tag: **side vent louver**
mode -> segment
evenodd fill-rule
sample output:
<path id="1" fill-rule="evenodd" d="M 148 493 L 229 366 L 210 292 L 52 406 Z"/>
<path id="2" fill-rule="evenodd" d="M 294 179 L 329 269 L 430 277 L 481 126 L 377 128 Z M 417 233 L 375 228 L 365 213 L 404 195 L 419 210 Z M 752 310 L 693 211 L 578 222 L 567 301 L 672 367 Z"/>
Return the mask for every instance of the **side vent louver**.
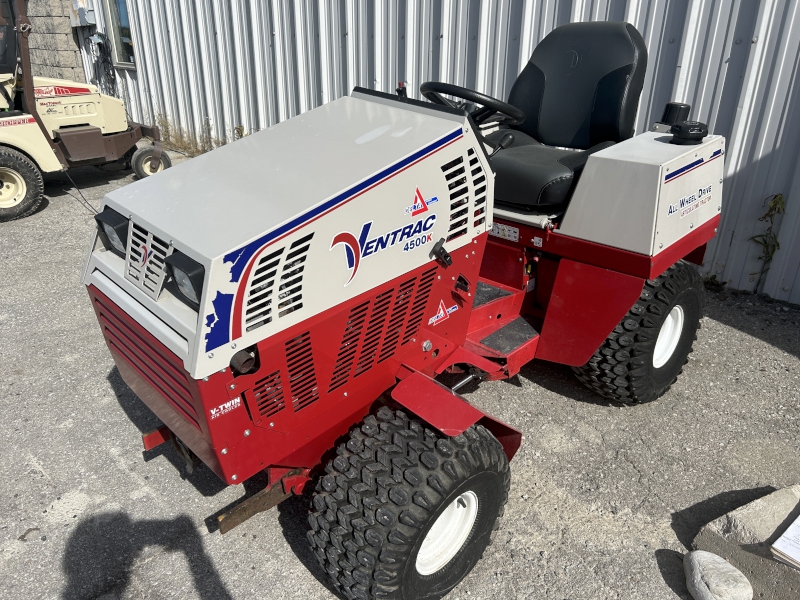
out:
<path id="1" fill-rule="evenodd" d="M 342 386 L 348 381 L 350 372 L 355 359 L 364 325 L 370 304 L 370 302 L 365 302 L 351 310 L 344 331 L 337 359 L 331 379 L 329 390 L 330 392 Z"/>
<path id="2" fill-rule="evenodd" d="M 437 269 L 437 266 L 424 272 L 421 277 L 412 303 L 409 317 L 403 337 L 402 344 L 408 343 L 417 333 L 423 317 Z"/>
<path id="3" fill-rule="evenodd" d="M 306 259 L 314 233 L 312 233 L 290 244 L 289 248 L 283 247 L 259 258 L 252 275 L 245 305 L 245 328 L 247 332 L 271 323 L 277 318 L 283 317 L 303 307 L 302 298 L 302 285 Z"/>
<path id="4" fill-rule="evenodd" d="M 285 348 L 290 391 L 293 409 L 296 412 L 310 405 L 319 398 L 319 390 L 317 384 L 314 363 L 312 354 L 310 334 L 307 332 L 285 343 Z"/>
<path id="5" fill-rule="evenodd" d="M 473 227 L 477 227 L 481 225 L 485 222 L 485 213 L 486 209 L 485 205 L 486 197 L 486 178 L 482 167 L 475 153 L 474 149 L 470 148 L 468 151 L 469 165 L 472 182 L 474 202 L 473 205 L 473 216 L 474 220 Z"/>
<path id="6" fill-rule="evenodd" d="M 126 278 L 135 284 L 150 297 L 157 300 L 163 285 L 165 277 L 165 260 L 172 252 L 173 248 L 167 243 L 135 223 L 131 222 L 130 233 L 126 257 Z"/>
<path id="7" fill-rule="evenodd" d="M 280 377 L 280 371 L 276 371 L 262 379 L 258 380 L 254 385 L 252 392 L 255 400 L 258 413 L 263 417 L 269 417 L 275 415 L 285 407 L 283 390 Z"/>
<path id="8" fill-rule="evenodd" d="M 393 303 L 388 325 L 386 333 L 383 340 L 377 362 L 380 363 L 388 359 L 394 354 L 398 344 L 411 302 L 414 285 L 416 282 L 416 277 L 403 283 L 399 286 L 398 291 Z"/>
<path id="9" fill-rule="evenodd" d="M 354 378 L 367 371 L 373 364 L 376 356 L 386 318 L 388 314 L 394 290 L 392 289 L 378 295 L 375 299 L 366 330 L 359 358 L 354 373 Z"/>
<path id="10" fill-rule="evenodd" d="M 467 233 L 467 227 L 469 219 L 469 190 L 463 156 L 459 157 L 441 167 L 448 185 L 450 206 L 450 217 L 448 233 L 446 241 L 450 241 Z"/>

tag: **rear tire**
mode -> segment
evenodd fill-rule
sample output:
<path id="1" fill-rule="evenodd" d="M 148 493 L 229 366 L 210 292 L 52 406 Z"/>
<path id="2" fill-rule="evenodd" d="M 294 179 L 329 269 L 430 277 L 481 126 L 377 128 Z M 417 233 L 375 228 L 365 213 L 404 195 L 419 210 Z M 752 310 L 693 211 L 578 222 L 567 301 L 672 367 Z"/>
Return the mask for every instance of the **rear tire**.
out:
<path id="1" fill-rule="evenodd" d="M 41 203 L 43 196 L 43 181 L 41 173 L 36 165 L 25 155 L 13 149 L 5 147 L 0 147 L 0 199 L 0 222 L 10 221 L 24 217 L 32 213 Z"/>
<path id="2" fill-rule="evenodd" d="M 591 358 L 586 365 L 573 369 L 579 379 L 589 388 L 604 397 L 626 403 L 642 403 L 655 400 L 665 393 L 676 380 L 692 351 L 703 308 L 703 285 L 696 268 L 680 260 L 657 278 L 646 282 L 640 298 Z"/>
<path id="3" fill-rule="evenodd" d="M 145 178 L 162 171 L 172 166 L 171 160 L 165 150 L 162 149 L 160 162 L 157 169 L 153 170 L 150 165 L 150 160 L 154 152 L 153 146 L 144 146 L 139 148 L 135 151 L 131 160 L 131 165 L 136 175 L 141 179 Z"/>
<path id="4" fill-rule="evenodd" d="M 375 416 L 366 417 L 361 427 L 351 431 L 349 441 L 337 448 L 337 457 L 328 464 L 312 498 L 307 535 L 313 551 L 335 586 L 346 598 L 400 600 L 439 599 L 455 587 L 473 568 L 490 542 L 491 533 L 498 525 L 508 498 L 510 468 L 502 447 L 490 432 L 480 425 L 475 425 L 457 437 L 449 438 L 424 427 L 401 412 L 382 407 Z M 426 539 L 435 525 L 434 535 Z"/>

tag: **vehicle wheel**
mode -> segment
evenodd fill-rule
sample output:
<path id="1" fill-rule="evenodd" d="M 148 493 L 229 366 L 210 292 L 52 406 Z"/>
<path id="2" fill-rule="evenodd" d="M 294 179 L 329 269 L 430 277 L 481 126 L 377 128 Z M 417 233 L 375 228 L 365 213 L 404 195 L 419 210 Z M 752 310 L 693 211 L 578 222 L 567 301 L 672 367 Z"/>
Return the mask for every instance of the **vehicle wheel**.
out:
<path id="1" fill-rule="evenodd" d="M 604 397 L 627 403 L 643 403 L 657 399 L 667 391 L 681 372 L 692 350 L 703 309 L 703 285 L 696 268 L 680 260 L 657 278 L 646 282 L 640 298 L 585 366 L 573 368 L 579 379 L 588 387 Z"/>
<path id="2" fill-rule="evenodd" d="M 308 521 L 310 528 L 307 535 L 313 551 L 335 586 L 346 598 L 399 600 L 436 599 L 443 597 L 467 575 L 482 556 L 507 502 L 510 479 L 509 463 L 500 443 L 483 426 L 475 425 L 457 437 L 447 437 L 424 427 L 401 412 L 382 407 L 375 416 L 367 416 L 361 426 L 351 431 L 349 441 L 337 447 L 337 457 L 328 464 L 314 492 Z"/>
<path id="3" fill-rule="evenodd" d="M 150 160 L 154 152 L 153 146 L 144 146 L 139 148 L 135 151 L 131 160 L 131 164 L 135 174 L 142 179 L 171 167 L 172 165 L 171 161 L 165 150 L 162 150 L 161 159 L 157 169 L 153 170 L 150 165 Z"/>
<path id="4" fill-rule="evenodd" d="M 0 222 L 9 221 L 27 216 L 35 210 L 41 202 L 43 197 L 43 178 L 38 168 L 28 157 L 13 149 L 0 146 Z"/>

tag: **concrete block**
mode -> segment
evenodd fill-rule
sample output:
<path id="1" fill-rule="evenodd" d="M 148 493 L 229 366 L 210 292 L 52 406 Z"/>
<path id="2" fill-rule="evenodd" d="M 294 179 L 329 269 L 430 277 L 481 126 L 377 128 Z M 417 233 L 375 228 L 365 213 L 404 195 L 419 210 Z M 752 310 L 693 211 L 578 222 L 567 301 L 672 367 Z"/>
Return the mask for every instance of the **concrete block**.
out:
<path id="1" fill-rule="evenodd" d="M 776 491 L 724 515 L 703 527 L 691 545 L 694 549 L 711 552 L 723 557 L 745 574 L 755 590 L 755 598 L 762 600 L 797 600 L 800 596 L 800 572 L 773 559 L 769 549 L 772 544 L 800 514 L 800 484 Z"/>
<path id="2" fill-rule="evenodd" d="M 29 37 L 29 48 L 34 49 L 56 51 L 73 51 L 78 49 L 77 43 L 71 34 L 52 34 L 32 33 Z"/>
<path id="3" fill-rule="evenodd" d="M 49 33 L 72 34 L 72 29 L 69 16 L 38 16 L 36 17 L 30 17 L 32 28 L 32 33 Z"/>
<path id="4" fill-rule="evenodd" d="M 31 49 L 30 53 L 32 65 L 38 65 L 54 67 L 78 68 L 82 68 L 80 53 L 74 50 L 66 51 L 55 51 L 49 50 Z"/>
<path id="5" fill-rule="evenodd" d="M 52 17 L 65 16 L 69 16 L 68 8 L 71 0 L 29 0 L 27 11 L 29 17 L 33 21 L 33 17 L 40 17 L 47 16 Z"/>

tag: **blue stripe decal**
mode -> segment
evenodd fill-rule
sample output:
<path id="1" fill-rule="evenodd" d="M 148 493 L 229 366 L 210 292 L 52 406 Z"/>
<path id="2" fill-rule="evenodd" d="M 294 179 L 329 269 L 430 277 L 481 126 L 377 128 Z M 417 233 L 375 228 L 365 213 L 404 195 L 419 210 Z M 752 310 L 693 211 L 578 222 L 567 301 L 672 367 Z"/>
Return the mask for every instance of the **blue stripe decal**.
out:
<path id="1" fill-rule="evenodd" d="M 717 149 L 719 150 L 714 151 L 711 156 L 710 158 L 714 158 L 722 154 L 722 153 L 721 149 Z"/>
<path id="2" fill-rule="evenodd" d="M 412 163 L 462 135 L 464 131 L 460 128 L 404 159 L 320 205 L 310 210 L 275 230 L 224 256 L 223 263 L 233 263 L 231 267 L 231 282 L 238 282 L 243 271 L 252 256 L 265 244 L 302 225 L 308 221 L 325 212 L 376 183 L 388 177 Z"/>
<path id="3" fill-rule="evenodd" d="M 702 158 L 697 160 L 665 176 L 665 181 L 668 181 L 673 178 L 689 170 L 690 169 L 702 164 L 704 162 Z"/>
<path id="4" fill-rule="evenodd" d="M 206 316 L 206 327 L 211 329 L 205 334 L 206 346 L 206 352 L 222 346 L 230 341 L 230 321 L 232 313 L 232 307 L 234 296 L 233 294 L 224 294 L 218 291 L 216 297 L 212 300 L 212 304 L 214 312 Z"/>

